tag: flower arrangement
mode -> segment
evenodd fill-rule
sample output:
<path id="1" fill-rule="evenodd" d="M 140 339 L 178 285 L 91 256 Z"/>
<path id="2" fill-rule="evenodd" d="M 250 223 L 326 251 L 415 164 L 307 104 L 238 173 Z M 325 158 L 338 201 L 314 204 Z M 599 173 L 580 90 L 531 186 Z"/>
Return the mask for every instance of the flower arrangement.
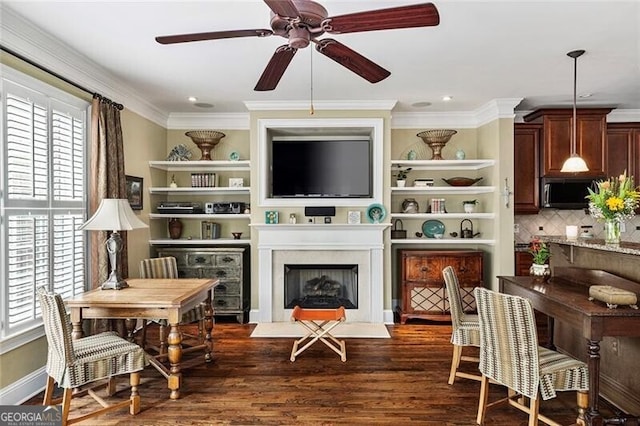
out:
<path id="1" fill-rule="evenodd" d="M 627 176 L 626 171 L 616 179 L 612 177 L 608 180 L 597 182 L 597 192 L 589 189 L 589 193 L 586 197 L 589 201 L 589 214 L 596 219 L 604 221 L 610 221 L 615 220 L 619 222 L 633 217 L 640 202 L 640 193 L 634 185 L 633 177 Z"/>
<path id="2" fill-rule="evenodd" d="M 530 242 L 529 249 L 529 253 L 531 253 L 533 257 L 533 264 L 544 265 L 550 256 L 550 252 L 547 243 L 542 241 L 536 237 Z"/>

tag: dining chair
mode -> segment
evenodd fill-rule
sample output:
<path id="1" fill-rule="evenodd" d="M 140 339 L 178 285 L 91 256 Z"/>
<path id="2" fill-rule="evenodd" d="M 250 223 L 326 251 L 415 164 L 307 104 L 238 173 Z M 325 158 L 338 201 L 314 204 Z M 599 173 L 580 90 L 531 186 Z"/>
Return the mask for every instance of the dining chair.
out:
<path id="1" fill-rule="evenodd" d="M 140 277 L 146 279 L 179 278 L 176 257 L 166 256 L 168 257 L 151 258 L 140 260 Z M 205 304 L 203 303 L 184 313 L 181 319 L 181 324 L 190 324 L 198 321 L 198 334 L 195 336 L 183 332 L 183 335 L 197 339 L 199 344 L 198 347 L 204 343 L 204 334 Z M 166 340 L 166 330 L 168 323 L 166 319 L 157 319 L 152 321 L 159 324 L 159 347 L 153 348 L 160 354 L 165 354 L 167 349 Z M 147 321 L 143 320 L 141 346 L 147 347 L 146 337 Z"/>
<path id="2" fill-rule="evenodd" d="M 546 400 L 556 397 L 556 391 L 577 391 L 578 417 L 577 424 L 586 424 L 584 417 L 588 403 L 588 368 L 586 364 L 567 355 L 539 346 L 534 311 L 529 301 L 522 297 L 500 293 L 479 287 L 474 290 L 478 312 L 480 327 L 480 361 L 479 366 L 482 376 L 477 418 L 478 425 L 483 425 L 487 408 L 502 403 L 506 403 L 530 415 L 528 426 L 536 426 L 539 420 L 548 425 L 560 426 L 558 423 L 539 413 L 540 399 Z M 489 380 L 508 387 L 508 397 L 488 404 Z M 524 398 L 530 398 L 529 406 L 524 404 Z"/>
<path id="3" fill-rule="evenodd" d="M 49 292 L 43 287 L 39 287 L 37 292 L 41 310 L 48 347 L 46 370 L 48 376 L 45 391 L 43 405 L 56 405 L 62 403 L 62 425 L 73 424 L 102 414 L 106 412 L 128 406 L 131 415 L 140 413 L 140 397 L 138 391 L 140 380 L 140 373 L 149 363 L 141 347 L 122 338 L 114 332 L 105 332 L 72 341 L 72 327 L 62 299 L 59 294 Z M 108 396 L 115 394 L 115 375 L 130 374 L 131 397 L 127 400 L 109 405 L 94 392 L 97 388 L 106 386 Z M 100 404 L 100 409 L 86 413 L 86 407 L 82 407 L 85 413 L 69 419 L 72 398 L 88 394 Z M 64 390 L 62 398 L 53 398 L 55 383 Z"/>
<path id="4" fill-rule="evenodd" d="M 453 266 L 446 266 L 442 272 L 446 289 L 448 300 L 452 326 L 451 342 L 453 346 L 453 353 L 448 384 L 453 384 L 456 377 L 460 377 L 480 381 L 481 375 L 458 371 L 461 361 L 473 362 L 477 364 L 480 358 L 465 355 L 461 355 L 464 347 L 480 347 L 480 327 L 477 315 L 464 312 L 461 293 L 458 279 Z"/>

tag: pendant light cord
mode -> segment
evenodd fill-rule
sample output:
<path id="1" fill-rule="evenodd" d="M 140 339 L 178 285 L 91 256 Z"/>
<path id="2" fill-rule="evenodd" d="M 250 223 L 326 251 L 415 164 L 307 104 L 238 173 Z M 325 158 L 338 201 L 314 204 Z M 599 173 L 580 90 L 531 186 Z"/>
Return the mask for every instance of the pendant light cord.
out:
<path id="1" fill-rule="evenodd" d="M 574 56 L 574 79 L 573 84 L 574 82 L 573 89 L 573 121 L 572 144 L 572 150 L 571 155 L 577 155 L 577 143 L 576 139 L 577 135 L 577 105 L 576 107 L 577 101 L 577 60 L 578 56 Z"/>
<path id="2" fill-rule="evenodd" d="M 310 101 L 310 115 L 314 115 L 313 96 L 313 50 L 315 49 L 310 49 Z"/>

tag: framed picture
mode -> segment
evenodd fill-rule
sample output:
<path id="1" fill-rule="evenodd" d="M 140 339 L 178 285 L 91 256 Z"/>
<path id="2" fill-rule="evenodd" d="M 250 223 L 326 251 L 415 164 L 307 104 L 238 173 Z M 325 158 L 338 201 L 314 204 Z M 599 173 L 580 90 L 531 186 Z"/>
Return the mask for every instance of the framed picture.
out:
<path id="1" fill-rule="evenodd" d="M 143 178 L 139 177 L 132 176 L 126 175 L 126 195 L 132 209 L 135 210 L 143 210 Z"/>
<path id="2" fill-rule="evenodd" d="M 361 221 L 361 215 L 360 211 L 349 211 L 348 214 L 348 223 L 351 224 L 359 224 Z"/>
<path id="3" fill-rule="evenodd" d="M 266 211 L 265 214 L 265 223 L 268 224 L 278 224 L 278 211 Z"/>
<path id="4" fill-rule="evenodd" d="M 229 187 L 233 187 L 231 188 L 238 187 L 243 187 L 244 185 L 244 178 L 229 178 Z"/>

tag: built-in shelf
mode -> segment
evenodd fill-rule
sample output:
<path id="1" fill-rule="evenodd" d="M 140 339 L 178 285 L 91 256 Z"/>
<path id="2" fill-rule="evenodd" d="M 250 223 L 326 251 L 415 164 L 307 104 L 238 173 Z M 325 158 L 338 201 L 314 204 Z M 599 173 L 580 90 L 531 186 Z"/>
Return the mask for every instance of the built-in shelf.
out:
<path id="1" fill-rule="evenodd" d="M 469 160 L 391 160 L 392 169 L 400 167 L 410 167 L 414 170 L 439 170 L 443 171 L 460 170 L 479 170 L 485 168 L 490 167 L 495 165 L 495 160 L 489 159 L 473 159 Z"/>
<path id="2" fill-rule="evenodd" d="M 177 213 L 173 214 L 167 213 L 150 213 L 149 216 L 150 219 L 166 219 L 171 218 L 194 219 L 250 219 L 251 215 L 242 213 L 243 214 L 193 214 L 185 213 L 181 214 Z"/>
<path id="3" fill-rule="evenodd" d="M 391 213 L 390 218 L 409 219 L 479 219 L 495 219 L 495 213 L 465 213 L 459 212 L 461 213 Z"/>
<path id="4" fill-rule="evenodd" d="M 404 244 L 427 245 L 495 245 L 495 240 L 491 239 L 483 239 L 475 238 L 471 239 L 453 238 L 445 238 L 441 239 L 429 238 L 412 238 L 408 239 L 392 239 L 391 242 L 393 244 Z"/>
<path id="5" fill-rule="evenodd" d="M 187 194 L 191 195 L 196 194 L 225 194 L 236 195 L 243 194 L 248 195 L 250 192 L 250 187 L 179 187 L 175 188 L 169 187 L 149 187 L 149 194 Z"/>
<path id="6" fill-rule="evenodd" d="M 250 171 L 250 161 L 248 160 L 233 161 L 227 160 L 199 160 L 197 161 L 149 161 L 149 166 L 153 168 L 169 171 L 210 171 L 213 169 L 221 171 Z"/>
<path id="7" fill-rule="evenodd" d="M 217 239 L 182 239 L 155 239 L 149 240 L 149 244 L 153 246 L 203 246 L 210 245 L 214 246 L 219 245 L 249 245 L 251 240 L 247 238 L 245 239 L 221 238 Z"/>
<path id="8" fill-rule="evenodd" d="M 445 194 L 454 195 L 458 194 L 462 195 L 467 194 L 475 194 L 492 193 L 496 190 L 494 186 L 474 186 L 460 187 L 446 186 L 448 187 L 440 186 L 420 186 L 422 187 L 413 186 L 411 187 L 391 187 L 391 191 L 394 193 L 403 194 Z"/>

